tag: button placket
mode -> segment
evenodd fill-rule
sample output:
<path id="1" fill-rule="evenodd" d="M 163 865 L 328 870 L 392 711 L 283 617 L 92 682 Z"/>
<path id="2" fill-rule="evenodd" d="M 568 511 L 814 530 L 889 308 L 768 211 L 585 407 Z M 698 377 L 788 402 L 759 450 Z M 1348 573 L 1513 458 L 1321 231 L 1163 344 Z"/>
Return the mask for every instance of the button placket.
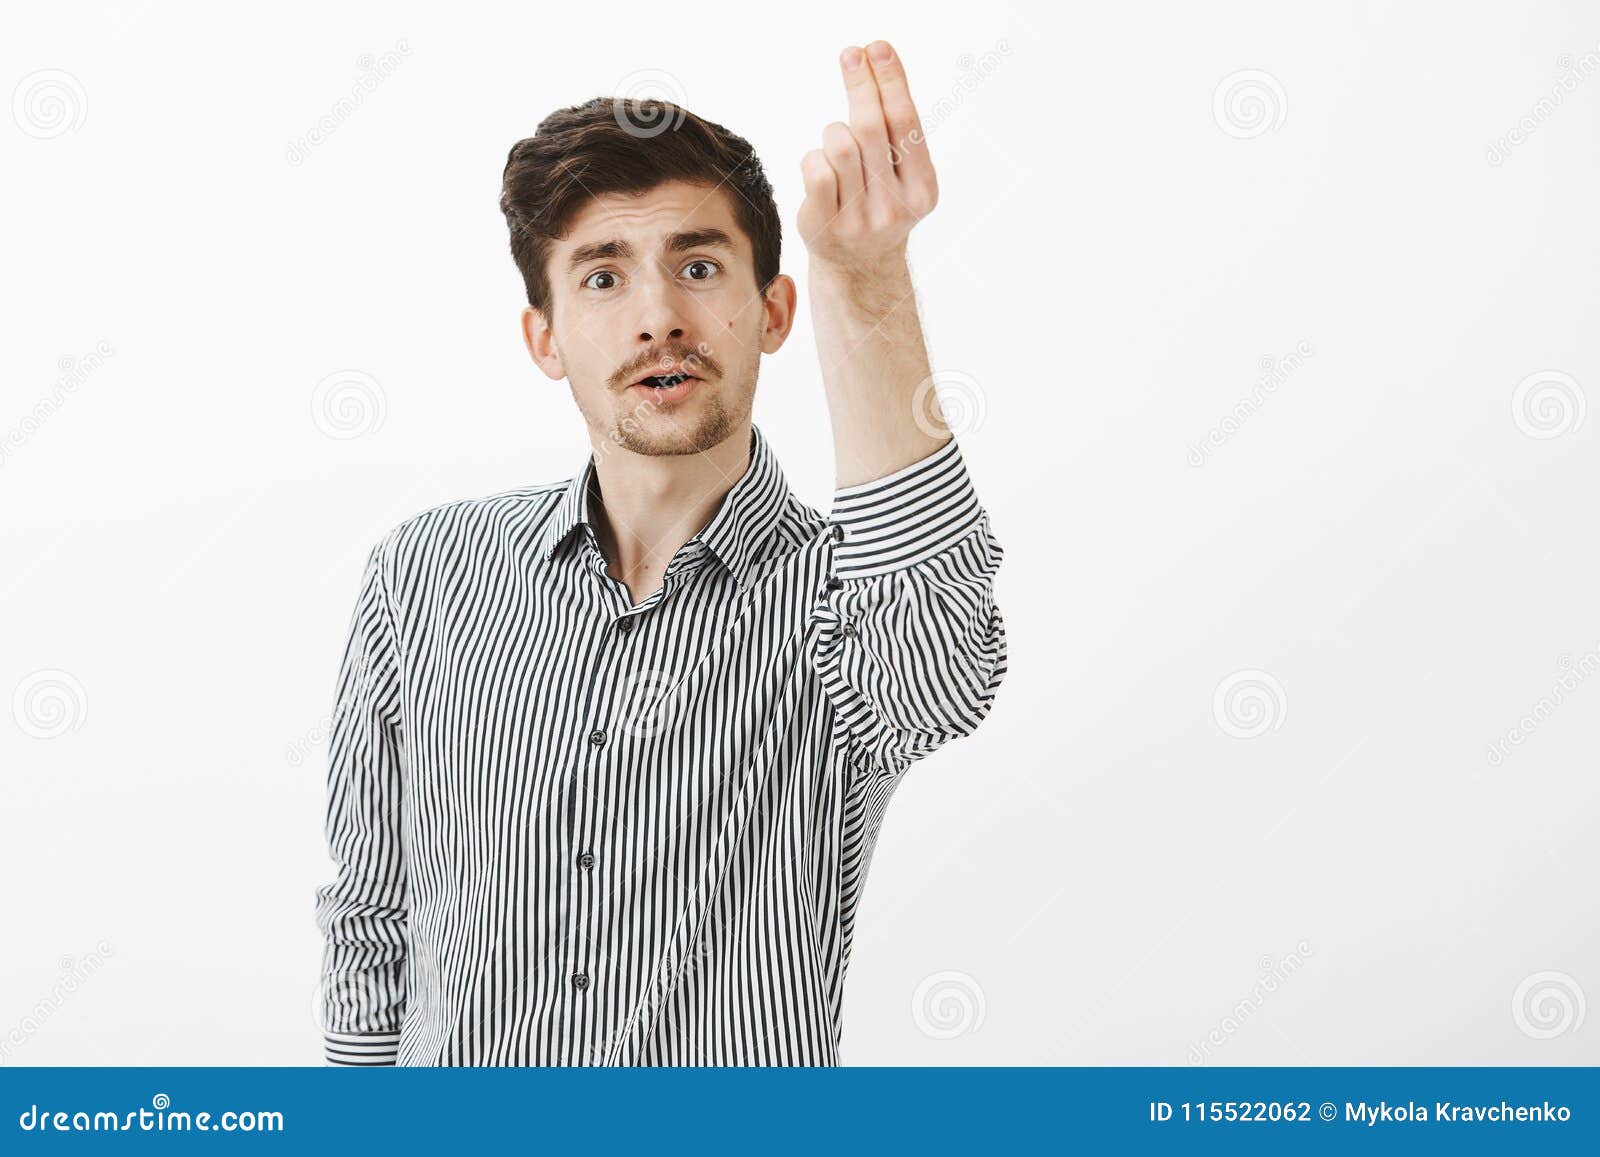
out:
<path id="1" fill-rule="evenodd" d="M 571 914 L 571 944 L 575 950 L 572 964 L 579 968 L 592 960 L 594 948 L 592 933 L 597 899 L 593 874 L 583 870 L 582 860 L 586 851 L 574 857 L 572 875 L 569 885 L 573 899 Z M 605 730 L 595 728 L 589 732 L 585 744 L 586 758 L 582 761 L 586 792 L 581 811 L 572 826 L 572 846 L 581 849 L 589 849 L 594 839 L 592 826 L 600 806 L 595 798 L 600 792 L 598 767 L 606 736 Z M 587 973 L 578 970 L 573 977 L 573 984 L 580 993 L 587 986 Z"/>
<path id="2" fill-rule="evenodd" d="M 604 762 L 608 745 L 618 737 L 605 716 L 613 696 L 612 688 L 626 652 L 618 645 L 637 616 L 627 616 L 612 620 L 619 630 L 617 635 L 601 635 L 594 653 L 585 699 L 587 728 L 580 732 L 583 755 L 579 756 L 573 799 L 582 806 L 569 813 L 568 834 L 573 851 L 571 884 L 573 901 L 569 964 L 570 985 L 579 993 L 586 991 L 592 982 L 592 968 L 598 946 L 593 938 L 599 898 L 594 870 L 597 861 L 593 849 L 604 834 L 594 829 L 602 820 L 604 808 L 598 801 L 604 794 Z"/>

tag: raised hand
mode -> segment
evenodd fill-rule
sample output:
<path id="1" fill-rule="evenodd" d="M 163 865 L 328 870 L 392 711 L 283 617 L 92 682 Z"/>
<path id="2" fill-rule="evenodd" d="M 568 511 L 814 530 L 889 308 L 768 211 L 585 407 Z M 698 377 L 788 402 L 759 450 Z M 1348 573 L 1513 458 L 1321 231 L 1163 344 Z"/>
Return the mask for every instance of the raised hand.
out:
<path id="1" fill-rule="evenodd" d="M 903 262 L 906 240 L 916 222 L 933 210 L 937 201 L 937 180 L 902 63 L 889 44 L 878 40 L 863 49 L 852 45 L 839 57 L 849 105 L 849 123 L 832 122 L 823 130 L 823 147 L 806 153 L 802 160 L 805 195 L 796 223 L 813 262 L 858 274 L 882 270 L 888 263 Z"/>

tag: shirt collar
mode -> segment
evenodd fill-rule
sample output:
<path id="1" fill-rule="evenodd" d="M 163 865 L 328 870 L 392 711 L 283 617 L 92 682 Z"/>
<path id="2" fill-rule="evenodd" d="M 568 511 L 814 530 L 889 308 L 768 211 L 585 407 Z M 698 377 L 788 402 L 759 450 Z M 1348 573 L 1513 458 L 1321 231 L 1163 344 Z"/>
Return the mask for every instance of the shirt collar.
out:
<path id="1" fill-rule="evenodd" d="M 789 496 L 786 480 L 768 441 L 757 426 L 752 423 L 749 467 L 729 490 L 708 524 L 689 541 L 703 544 L 729 571 L 741 592 L 754 580 L 761 549 Z M 559 502 L 543 531 L 538 546 L 541 558 L 547 562 L 558 548 L 580 525 L 594 533 L 590 488 L 599 489 L 592 451 L 581 469 L 564 486 Z"/>

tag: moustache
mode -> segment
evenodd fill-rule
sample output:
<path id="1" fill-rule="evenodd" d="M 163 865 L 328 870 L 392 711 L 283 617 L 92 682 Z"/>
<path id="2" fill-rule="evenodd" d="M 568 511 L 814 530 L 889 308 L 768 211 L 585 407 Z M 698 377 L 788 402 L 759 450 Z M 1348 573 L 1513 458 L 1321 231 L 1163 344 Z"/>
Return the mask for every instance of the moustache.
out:
<path id="1" fill-rule="evenodd" d="M 625 388 L 654 373 L 663 373 L 672 367 L 681 367 L 681 371 L 703 380 L 721 376 L 721 365 L 708 354 L 690 350 L 670 349 L 659 352 L 653 357 L 639 361 L 613 375 L 612 384 L 614 388 Z"/>

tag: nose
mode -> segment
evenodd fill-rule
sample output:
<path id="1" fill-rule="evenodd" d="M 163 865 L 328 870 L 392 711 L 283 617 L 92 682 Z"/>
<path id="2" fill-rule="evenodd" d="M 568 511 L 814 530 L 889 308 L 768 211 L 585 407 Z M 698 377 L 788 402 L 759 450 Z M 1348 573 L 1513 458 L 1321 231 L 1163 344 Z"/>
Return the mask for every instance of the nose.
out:
<path id="1" fill-rule="evenodd" d="M 638 342 L 646 345 L 667 340 L 684 341 L 686 320 L 684 315 L 682 294 L 671 272 L 658 267 L 644 278 L 638 297 L 640 308 Z"/>

